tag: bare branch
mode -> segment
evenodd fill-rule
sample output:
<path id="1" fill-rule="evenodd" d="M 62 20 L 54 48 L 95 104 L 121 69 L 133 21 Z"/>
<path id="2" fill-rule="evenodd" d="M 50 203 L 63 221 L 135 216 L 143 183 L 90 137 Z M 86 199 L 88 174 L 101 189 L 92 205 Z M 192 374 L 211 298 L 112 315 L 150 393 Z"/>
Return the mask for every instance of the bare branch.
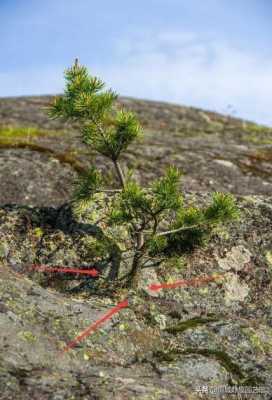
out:
<path id="1" fill-rule="evenodd" d="M 158 260 L 158 261 L 148 265 L 144 264 L 146 263 L 142 264 L 142 269 L 152 268 L 158 266 L 162 263 L 163 260 Z"/>
<path id="2" fill-rule="evenodd" d="M 161 232 L 160 232 L 155 236 L 165 236 L 169 235 L 183 231 L 189 230 L 200 226 L 200 225 L 195 224 L 197 225 L 186 226 L 188 227 L 182 227 L 175 229 L 167 231 Z"/>
<path id="3" fill-rule="evenodd" d="M 143 268 L 147 268 L 159 265 L 164 261 L 168 259 L 166 258 L 157 258 L 147 257 L 147 260 L 143 262 L 142 267 Z M 154 260 L 154 262 L 152 264 L 146 265 L 148 262 L 148 261 L 152 261 L 150 260 Z"/>
<path id="4" fill-rule="evenodd" d="M 94 191 L 97 193 L 101 193 L 99 192 L 108 193 L 117 193 L 121 192 L 121 189 L 98 189 Z"/>
<path id="5" fill-rule="evenodd" d="M 172 230 L 161 232 L 160 232 L 155 236 L 165 236 L 176 233 L 183 231 L 189 230 L 191 229 L 210 226 L 216 225 L 216 223 L 209 223 L 205 222 L 207 223 L 196 224 L 189 226 L 179 228 Z"/>

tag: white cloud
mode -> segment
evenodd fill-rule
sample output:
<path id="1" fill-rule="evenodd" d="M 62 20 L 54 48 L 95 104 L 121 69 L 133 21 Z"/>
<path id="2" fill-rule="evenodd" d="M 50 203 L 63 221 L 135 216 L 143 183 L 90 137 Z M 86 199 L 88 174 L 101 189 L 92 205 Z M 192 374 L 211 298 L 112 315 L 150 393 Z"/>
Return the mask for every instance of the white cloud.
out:
<path id="1" fill-rule="evenodd" d="M 227 43 L 219 43 L 212 39 L 204 41 L 190 33 L 168 32 L 156 35 L 148 32 L 122 42 L 115 50 L 120 60 L 118 64 L 97 68 L 104 78 L 122 94 L 133 96 L 167 101 L 206 108 L 223 112 L 227 112 L 227 107 L 230 103 L 238 116 L 261 123 L 272 125 L 271 97 L 272 93 L 272 58 L 268 59 L 232 46 Z"/>
<path id="2" fill-rule="evenodd" d="M 272 58 L 266 58 L 253 52 L 249 52 L 225 42 L 220 42 L 211 38 L 201 39 L 193 33 L 143 31 L 140 35 L 131 35 L 125 40 L 118 42 L 113 50 L 114 56 L 112 62 L 110 54 L 107 66 L 102 63 L 95 65 L 89 62 L 89 67 L 93 73 L 97 74 L 122 95 L 127 95 L 142 98 L 159 100 L 191 106 L 201 107 L 220 112 L 231 112 L 227 105 L 231 105 L 237 116 L 272 126 L 272 108 L 271 104 L 272 88 Z M 63 88 L 63 66 L 59 65 L 34 69 L 17 70 L 12 73 L 0 73 L 0 79 L 1 95 L 47 94 L 61 92 Z"/>

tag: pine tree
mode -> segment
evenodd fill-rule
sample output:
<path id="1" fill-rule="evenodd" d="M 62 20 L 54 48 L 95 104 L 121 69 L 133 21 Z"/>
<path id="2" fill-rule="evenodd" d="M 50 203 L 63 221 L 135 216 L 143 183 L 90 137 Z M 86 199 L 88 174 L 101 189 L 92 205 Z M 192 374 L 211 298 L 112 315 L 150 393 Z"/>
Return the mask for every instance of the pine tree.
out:
<path id="1" fill-rule="evenodd" d="M 86 67 L 79 65 L 77 59 L 73 66 L 65 71 L 66 88 L 63 96 L 56 97 L 50 108 L 49 115 L 53 118 L 60 118 L 71 121 L 77 121 L 80 126 L 82 141 L 98 153 L 111 160 L 116 172 L 116 177 L 119 183 L 119 190 L 105 189 L 105 182 L 102 174 L 94 166 L 78 178 L 73 199 L 76 205 L 87 206 L 93 199 L 94 194 L 101 191 L 112 192 L 114 196 L 111 208 L 107 216 L 107 223 L 111 225 L 125 225 L 130 233 L 131 247 L 133 253 L 130 269 L 124 277 L 117 277 L 117 283 L 129 287 L 137 287 L 139 274 L 143 266 L 152 259 L 151 265 L 159 265 L 164 258 L 176 253 L 181 254 L 187 249 L 199 244 L 212 230 L 215 225 L 225 223 L 238 217 L 238 212 L 232 195 L 217 192 L 213 194 L 211 204 L 204 207 L 191 206 L 186 208 L 180 189 L 181 173 L 174 167 L 169 167 L 165 172 L 164 176 L 154 181 L 149 188 L 143 188 L 134 180 L 131 174 L 125 174 L 119 160 L 130 144 L 140 138 L 143 134 L 142 129 L 135 114 L 115 107 L 118 95 L 111 90 L 105 90 L 105 83 L 98 78 L 89 75 Z M 167 224 L 168 228 L 162 229 Z"/>

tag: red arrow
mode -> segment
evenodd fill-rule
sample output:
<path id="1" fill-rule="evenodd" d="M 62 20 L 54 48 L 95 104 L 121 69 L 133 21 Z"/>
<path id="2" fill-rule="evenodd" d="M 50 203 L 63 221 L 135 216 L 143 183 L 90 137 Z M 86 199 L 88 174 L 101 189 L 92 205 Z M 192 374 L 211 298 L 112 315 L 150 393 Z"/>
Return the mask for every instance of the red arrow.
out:
<path id="1" fill-rule="evenodd" d="M 219 278 L 221 278 L 221 275 L 217 275 L 215 276 L 211 276 L 196 278 L 185 280 L 180 280 L 173 283 L 157 284 L 152 284 L 148 286 L 149 290 L 154 291 L 158 291 L 162 289 L 171 289 L 179 287 L 194 286 L 198 286 L 205 283 L 209 282 L 214 281 Z"/>
<path id="2" fill-rule="evenodd" d="M 50 267 L 43 265 L 32 265 L 32 269 L 42 272 L 58 272 L 69 273 L 80 274 L 89 275 L 95 277 L 99 275 L 99 272 L 95 269 L 94 268 L 90 269 L 82 269 L 74 268 L 54 267 Z"/>
<path id="3" fill-rule="evenodd" d="M 91 325 L 81 333 L 73 340 L 67 344 L 63 350 L 62 349 L 61 354 L 68 351 L 69 350 L 75 346 L 81 341 L 87 337 L 91 334 L 104 322 L 109 319 L 123 308 L 128 307 L 128 300 L 126 299 L 119 303 L 105 314 L 105 315 Z"/>

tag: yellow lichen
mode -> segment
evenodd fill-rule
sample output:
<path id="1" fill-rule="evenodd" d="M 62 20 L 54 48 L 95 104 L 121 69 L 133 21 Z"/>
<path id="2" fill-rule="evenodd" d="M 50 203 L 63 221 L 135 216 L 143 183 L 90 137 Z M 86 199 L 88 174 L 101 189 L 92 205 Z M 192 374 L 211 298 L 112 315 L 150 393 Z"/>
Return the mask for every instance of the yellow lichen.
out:
<path id="1" fill-rule="evenodd" d="M 265 328 L 265 332 L 264 332 L 260 329 L 258 331 L 252 328 L 248 328 L 244 329 L 244 333 L 245 333 L 254 349 L 258 352 L 271 354 L 272 350 L 272 330 L 266 327 Z"/>
<path id="2" fill-rule="evenodd" d="M 32 332 L 28 331 L 21 331 L 23 332 L 19 332 L 18 336 L 22 338 L 24 340 L 28 342 L 34 343 L 37 339 L 36 337 Z"/>
<path id="3" fill-rule="evenodd" d="M 269 266 L 272 268 L 272 251 L 268 251 L 265 255 L 265 257 L 267 261 Z"/>
<path id="4" fill-rule="evenodd" d="M 43 234 L 43 232 L 42 228 L 38 227 L 33 230 L 34 236 L 38 237 L 36 238 L 41 238 Z"/>

